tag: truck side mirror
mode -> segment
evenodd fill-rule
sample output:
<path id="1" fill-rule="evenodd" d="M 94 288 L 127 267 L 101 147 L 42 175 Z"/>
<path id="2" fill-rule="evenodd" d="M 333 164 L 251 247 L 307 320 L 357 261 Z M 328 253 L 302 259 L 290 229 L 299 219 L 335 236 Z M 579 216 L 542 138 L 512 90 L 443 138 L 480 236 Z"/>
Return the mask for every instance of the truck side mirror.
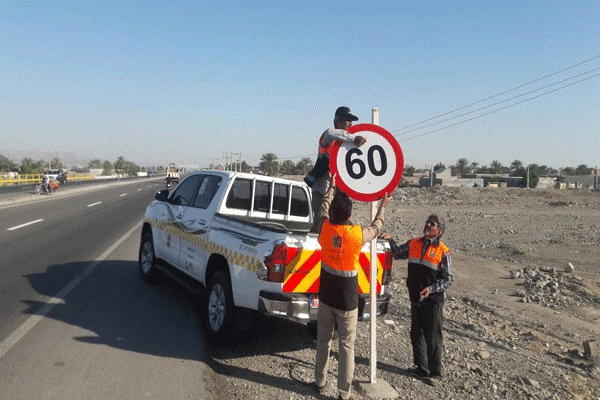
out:
<path id="1" fill-rule="evenodd" d="M 162 202 L 166 202 L 168 198 L 169 194 L 169 190 L 167 189 L 162 189 L 164 190 L 160 190 L 155 193 L 155 199 Z"/>

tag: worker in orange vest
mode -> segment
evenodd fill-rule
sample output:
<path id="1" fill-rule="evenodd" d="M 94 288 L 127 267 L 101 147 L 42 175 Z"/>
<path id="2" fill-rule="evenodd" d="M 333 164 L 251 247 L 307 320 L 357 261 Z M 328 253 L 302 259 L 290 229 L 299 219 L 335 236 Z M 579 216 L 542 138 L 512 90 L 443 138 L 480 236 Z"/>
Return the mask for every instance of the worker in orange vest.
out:
<path id="1" fill-rule="evenodd" d="M 407 370 L 418 376 L 431 379 L 438 379 L 442 377 L 441 365 L 443 350 L 443 312 L 444 292 L 453 282 L 451 251 L 440 239 L 445 229 L 445 222 L 435 214 L 431 214 L 426 220 L 422 237 L 414 238 L 399 247 L 392 239 L 390 243 L 395 259 L 408 259 L 408 273 L 406 282 L 408 289 L 411 306 L 411 325 L 410 334 L 413 351 L 413 361 L 415 366 Z M 385 239 L 391 239 L 390 235 L 385 233 L 380 236 Z"/>
<path id="2" fill-rule="evenodd" d="M 343 106 L 336 109 L 334 120 L 334 127 L 330 127 L 320 135 L 317 159 L 314 168 L 305 176 L 304 181 L 312 188 L 312 199 L 311 203 L 313 211 L 313 225 L 312 232 L 319 232 L 318 228 L 322 221 L 318 221 L 318 215 L 323 197 L 329 188 L 331 180 L 331 176 L 329 168 L 329 156 L 333 145 L 337 142 L 343 142 L 352 143 L 358 147 L 362 146 L 366 141 L 365 137 L 348 133 L 347 129 L 351 127 L 353 122 L 359 118 L 352 114 L 348 107 Z"/>
<path id="3" fill-rule="evenodd" d="M 384 195 L 373 222 L 368 226 L 353 225 L 350 221 L 352 210 L 352 200 L 344 193 L 336 189 L 334 175 L 329 189 L 323 199 L 319 214 L 319 221 L 322 221 L 318 240 L 321 246 L 321 270 L 319 292 L 319 306 L 317 328 L 317 347 L 314 388 L 321 393 L 325 386 L 334 327 L 336 323 L 339 336 L 338 390 L 340 399 L 350 399 L 351 385 L 354 373 L 354 352 L 358 315 L 358 280 L 359 258 L 363 245 L 377 237 L 383 225 L 385 207 L 391 199 L 391 195 Z"/>

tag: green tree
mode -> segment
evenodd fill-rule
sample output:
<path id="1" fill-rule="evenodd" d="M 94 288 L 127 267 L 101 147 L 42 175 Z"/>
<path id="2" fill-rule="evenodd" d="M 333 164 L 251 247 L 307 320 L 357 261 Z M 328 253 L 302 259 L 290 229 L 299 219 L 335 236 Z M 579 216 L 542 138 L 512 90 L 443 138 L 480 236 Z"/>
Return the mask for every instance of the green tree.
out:
<path id="1" fill-rule="evenodd" d="M 408 166 L 405 166 L 403 174 L 406 176 L 414 176 L 416 169 L 415 167 L 411 165 L 406 165 Z"/>
<path id="2" fill-rule="evenodd" d="M 114 167 L 112 163 L 110 161 L 106 160 L 105 160 L 102 165 L 103 170 L 102 175 L 105 176 L 111 175 L 114 169 Z"/>
<path id="3" fill-rule="evenodd" d="M 499 174 L 501 173 L 503 168 L 501 163 L 497 160 L 494 160 L 490 165 L 490 169 L 491 173 L 495 174 Z"/>
<path id="4" fill-rule="evenodd" d="M 469 162 L 466 158 L 460 158 L 454 167 L 454 171 L 455 175 L 460 176 L 461 176 L 469 172 L 468 170 Z"/>
<path id="5" fill-rule="evenodd" d="M 8 158 L 2 155 L 0 155 L 0 172 L 15 172 L 19 170 L 19 166 L 11 160 Z"/>
<path id="6" fill-rule="evenodd" d="M 51 159 L 50 164 L 50 168 L 53 169 L 57 169 L 61 170 L 65 167 L 64 166 L 62 162 L 59 157 L 55 157 Z"/>
<path id="7" fill-rule="evenodd" d="M 591 168 L 584 164 L 580 164 L 574 171 L 574 174 L 577 175 L 590 175 L 591 173 Z"/>
<path id="8" fill-rule="evenodd" d="M 92 159 L 88 164 L 88 168 L 93 169 L 99 169 L 103 168 L 103 162 L 99 159 Z"/>
<path id="9" fill-rule="evenodd" d="M 279 169 L 279 173 L 285 175 L 291 175 L 295 174 L 295 164 L 290 160 L 284 160 L 281 164 Z"/>
<path id="10" fill-rule="evenodd" d="M 439 162 L 441 163 L 436 164 L 433 169 L 435 171 L 446 169 L 446 167 L 443 163 Z"/>
<path id="11" fill-rule="evenodd" d="M 259 167 L 262 173 L 269 176 L 273 176 L 276 175 L 279 169 L 279 164 L 277 156 L 273 153 L 267 153 L 262 155 Z"/>
<path id="12" fill-rule="evenodd" d="M 531 188 L 536 188 L 539 182 L 538 165 L 536 164 L 530 164 L 524 172 L 524 178 L 522 182 L 522 187 Z"/>
<path id="13" fill-rule="evenodd" d="M 473 173 L 480 173 L 478 168 L 479 164 L 478 162 L 472 162 L 470 167 Z"/>
<path id="14" fill-rule="evenodd" d="M 515 173 L 523 169 L 523 163 L 519 160 L 515 160 L 511 163 L 510 170 L 510 176 L 520 176 Z"/>
<path id="15" fill-rule="evenodd" d="M 569 167 L 566 167 L 561 169 L 561 175 L 575 175 L 575 170 L 573 168 Z"/>
<path id="16" fill-rule="evenodd" d="M 311 158 L 307 157 L 303 157 L 296 165 L 296 173 L 302 175 L 307 175 L 314 166 L 314 164 Z"/>

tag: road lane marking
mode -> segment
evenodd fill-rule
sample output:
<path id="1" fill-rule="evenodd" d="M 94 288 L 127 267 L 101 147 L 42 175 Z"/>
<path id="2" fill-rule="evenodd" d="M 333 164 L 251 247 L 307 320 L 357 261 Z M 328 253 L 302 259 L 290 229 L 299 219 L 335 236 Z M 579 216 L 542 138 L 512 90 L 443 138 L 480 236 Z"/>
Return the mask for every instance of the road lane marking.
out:
<path id="1" fill-rule="evenodd" d="M 141 191 L 143 189 L 139 188 L 138 187 L 137 191 Z"/>
<path id="2" fill-rule="evenodd" d="M 7 231 L 9 231 L 15 230 L 29 225 L 31 225 L 45 220 L 43 219 L 40 219 L 33 221 L 16 226 L 7 229 Z"/>
<path id="3" fill-rule="evenodd" d="M 58 304 L 63 302 L 65 297 L 88 275 L 117 248 L 137 230 L 141 227 L 143 221 L 140 221 L 131 229 L 120 238 L 103 253 L 93 262 L 86 267 L 85 270 L 76 277 L 66 286 L 58 292 L 56 296 L 48 300 L 44 306 L 31 316 L 21 325 L 7 337 L 4 341 L 0 342 L 0 359 L 13 347 L 39 322 Z"/>
<path id="4" fill-rule="evenodd" d="M 87 205 L 87 207 L 92 207 L 96 205 L 103 203 L 101 202 L 98 202 L 94 203 Z"/>
<path id="5" fill-rule="evenodd" d="M 128 195 L 126 194 L 128 193 L 124 193 L 119 196 L 121 197 Z"/>

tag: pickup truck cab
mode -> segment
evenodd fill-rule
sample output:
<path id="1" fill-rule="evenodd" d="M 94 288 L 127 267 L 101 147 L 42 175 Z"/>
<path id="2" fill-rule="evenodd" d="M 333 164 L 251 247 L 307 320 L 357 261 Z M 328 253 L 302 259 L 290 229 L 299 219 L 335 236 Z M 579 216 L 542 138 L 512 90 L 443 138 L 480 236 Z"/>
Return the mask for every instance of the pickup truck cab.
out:
<path id="1" fill-rule="evenodd" d="M 191 173 L 172 191 L 162 190 L 157 192 L 154 200 L 147 208 L 142 230 L 139 257 L 140 278 L 147 283 L 159 278 L 158 271 L 166 273 L 187 288 L 202 295 L 203 323 L 208 336 L 213 342 L 224 342 L 232 330 L 249 326 L 253 313 L 290 319 L 303 323 L 315 323 L 317 318 L 320 265 L 320 248 L 317 234 L 308 232 L 312 225 L 310 190 L 304 182 L 236 172 L 207 170 Z M 377 244 L 378 287 L 377 305 L 378 315 L 386 313 L 390 297 L 385 288 L 391 277 L 392 256 L 388 241 L 379 240 Z M 359 274 L 359 319 L 369 319 L 369 290 L 370 248 L 366 244 L 360 257 L 362 270 Z"/>

